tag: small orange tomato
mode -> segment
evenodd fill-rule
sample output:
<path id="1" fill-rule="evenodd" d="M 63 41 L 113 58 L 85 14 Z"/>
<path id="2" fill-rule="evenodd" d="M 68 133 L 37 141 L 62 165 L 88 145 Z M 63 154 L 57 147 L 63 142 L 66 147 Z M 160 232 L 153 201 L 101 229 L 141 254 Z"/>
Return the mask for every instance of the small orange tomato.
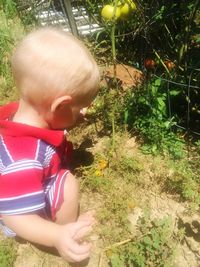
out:
<path id="1" fill-rule="evenodd" d="M 156 63 L 153 59 L 149 58 L 147 58 L 146 60 L 145 58 L 144 64 L 145 68 L 149 70 L 151 69 L 151 70 L 155 68 L 156 64 Z"/>
<path id="2" fill-rule="evenodd" d="M 171 70 L 175 68 L 175 64 L 171 61 L 170 60 L 166 60 L 165 62 L 164 60 L 164 64 L 167 66 L 168 70 Z"/>
<path id="3" fill-rule="evenodd" d="M 101 174 L 102 174 L 100 170 L 96 169 L 98 170 L 95 170 L 94 174 L 96 175 L 94 176 L 101 176 Z"/>
<path id="4" fill-rule="evenodd" d="M 107 161 L 103 160 L 105 159 L 100 159 L 98 163 L 99 170 L 102 170 L 106 168 L 108 164 Z"/>

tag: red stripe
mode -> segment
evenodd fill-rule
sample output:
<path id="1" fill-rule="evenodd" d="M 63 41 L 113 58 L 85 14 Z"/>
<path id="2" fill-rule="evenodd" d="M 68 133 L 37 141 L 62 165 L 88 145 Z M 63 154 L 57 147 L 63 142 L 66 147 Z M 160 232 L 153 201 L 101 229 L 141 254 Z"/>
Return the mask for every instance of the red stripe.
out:
<path id="1" fill-rule="evenodd" d="M 52 214 L 52 219 L 55 220 L 55 217 L 56 213 L 60 208 L 64 200 L 64 185 L 66 177 L 67 173 L 69 173 L 69 171 L 67 170 L 61 170 L 60 173 L 59 173 L 55 183 L 55 190 L 53 198 L 51 210 Z M 58 197 L 58 202 L 56 206 L 56 203 Z M 65 176 L 64 179 L 63 176 L 64 176 Z M 59 189 L 60 186 L 60 191 Z M 62 177 L 63 179 L 62 181 Z"/>

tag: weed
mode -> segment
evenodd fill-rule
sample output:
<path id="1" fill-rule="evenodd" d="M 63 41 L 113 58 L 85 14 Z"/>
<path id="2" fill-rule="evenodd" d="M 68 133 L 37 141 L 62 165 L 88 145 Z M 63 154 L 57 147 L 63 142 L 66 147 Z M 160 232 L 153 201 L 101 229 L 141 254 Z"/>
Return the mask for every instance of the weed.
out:
<path id="1" fill-rule="evenodd" d="M 16 16 L 17 14 L 16 4 L 15 1 L 11 0 L 7 0 L 5 1 L 1 1 L 0 6 L 1 10 L 2 8 L 7 18 L 12 18 Z"/>
<path id="2" fill-rule="evenodd" d="M 184 201 L 185 200 L 199 204 L 200 202 L 200 196 L 199 192 L 200 188 L 199 185 L 198 176 L 194 173 L 195 169 L 188 164 L 188 162 L 184 160 L 182 160 L 182 161 L 174 163 L 170 163 L 171 171 L 171 175 L 166 179 L 165 184 L 165 189 L 168 191 L 180 194 L 180 195 Z"/>
<path id="3" fill-rule="evenodd" d="M 5 239 L 0 242 L 0 266 L 3 267 L 9 267 L 13 266 L 15 260 L 17 255 L 17 247 L 13 239 L 8 239 L 10 238 L 6 239 Z"/>
<path id="4" fill-rule="evenodd" d="M 139 175 L 143 168 L 143 166 L 141 162 L 135 158 L 126 156 L 122 156 L 119 161 L 119 162 L 117 166 L 118 171 L 124 179 L 125 179 L 129 182 L 136 182 Z"/>
<path id="5" fill-rule="evenodd" d="M 173 266 L 173 259 L 175 252 L 175 242 L 174 241 L 178 239 L 173 233 L 171 227 L 171 223 L 170 218 L 165 218 L 151 221 L 148 215 L 141 218 L 138 226 L 140 231 L 140 237 L 137 237 L 128 242 L 123 246 L 117 249 L 115 249 L 111 252 L 110 261 L 112 267 L 129 266 L 139 267 L 154 266 L 165 267 L 169 266 Z"/>
<path id="6" fill-rule="evenodd" d="M 128 237 L 129 233 L 129 222 L 127 217 L 130 199 L 130 195 L 129 193 L 125 193 L 124 189 L 117 188 L 114 184 L 113 187 L 114 189 L 110 190 L 109 194 L 105 194 L 104 196 L 103 205 L 98 215 L 98 221 L 102 223 L 101 231 L 101 235 L 104 236 L 106 244 L 108 245 L 113 242 L 117 242 L 123 238 Z"/>
<path id="7" fill-rule="evenodd" d="M 109 190 L 109 188 L 111 185 L 111 181 L 106 177 L 105 172 L 101 171 L 101 170 L 94 166 L 91 166 L 91 168 L 87 168 L 82 170 L 83 171 L 81 175 L 82 176 L 81 187 L 82 190 L 87 188 L 93 192 L 100 192 Z"/>
<path id="8" fill-rule="evenodd" d="M 0 94 L 1 101 L 0 99 L 0 104 L 2 104 L 9 100 L 13 100 L 16 99 L 16 93 L 14 90 L 14 84 L 11 72 L 10 59 L 12 51 L 19 37 L 20 38 L 23 34 L 23 29 L 21 25 L 20 21 L 16 16 L 15 19 L 8 19 L 5 14 L 1 9 L 0 11 L 0 85 L 1 89 Z"/>
<path id="9" fill-rule="evenodd" d="M 145 145 L 143 147 L 144 152 L 152 153 L 155 155 L 161 152 L 164 154 L 169 153 L 175 158 L 181 158 L 184 156 L 183 141 L 171 130 L 176 123 L 173 117 L 171 119 L 168 117 L 167 106 L 167 94 L 161 82 L 161 79 L 158 78 L 149 83 L 144 87 L 134 91 L 131 98 L 128 100 L 130 101 L 126 108 L 126 121 L 130 127 L 134 127 L 142 136 L 144 140 Z M 176 95 L 179 91 L 172 91 L 171 94 Z"/>
<path id="10" fill-rule="evenodd" d="M 80 167 L 80 168 L 76 170 L 80 177 L 82 178 L 81 183 L 81 188 L 82 190 L 87 189 L 88 191 L 88 189 L 94 192 L 105 192 L 109 191 L 111 186 L 112 186 L 112 181 L 109 177 L 109 172 L 108 163 L 106 159 L 100 155 L 96 155 L 94 162 L 91 166 L 85 167 Z"/>

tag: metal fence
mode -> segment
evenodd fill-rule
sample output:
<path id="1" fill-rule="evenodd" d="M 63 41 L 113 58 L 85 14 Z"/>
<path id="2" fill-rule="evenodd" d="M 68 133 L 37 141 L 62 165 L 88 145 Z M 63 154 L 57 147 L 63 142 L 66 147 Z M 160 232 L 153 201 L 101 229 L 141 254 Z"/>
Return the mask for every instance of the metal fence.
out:
<path id="1" fill-rule="evenodd" d="M 101 28 L 95 19 L 95 14 L 92 19 L 89 15 L 84 5 L 84 1 L 57 0 L 28 1 L 22 0 L 18 0 L 18 3 L 20 11 L 28 13 L 34 15 L 38 23 L 43 26 L 48 25 L 60 26 L 66 31 L 71 31 L 75 35 L 87 35 L 97 31 L 101 29 Z"/>
<path id="2" fill-rule="evenodd" d="M 185 133 L 189 135 L 192 134 L 196 136 L 197 138 L 200 137 L 200 105 L 195 103 L 199 103 L 196 98 L 200 96 L 200 87 L 192 84 L 193 78 L 195 81 L 200 79 L 200 69 L 191 70 L 187 84 L 171 80 L 155 75 L 155 77 L 161 79 L 163 85 L 167 94 L 168 110 L 170 120 L 174 115 L 180 113 L 182 117 L 176 126 L 177 127 L 185 131 Z M 171 97 L 170 91 L 175 89 L 182 93 L 181 102 L 179 97 L 179 101 L 174 101 L 173 97 Z M 176 106 L 179 102 L 180 106 Z M 195 76 L 193 76 L 195 72 Z M 182 103 L 182 108 L 181 105 Z"/>

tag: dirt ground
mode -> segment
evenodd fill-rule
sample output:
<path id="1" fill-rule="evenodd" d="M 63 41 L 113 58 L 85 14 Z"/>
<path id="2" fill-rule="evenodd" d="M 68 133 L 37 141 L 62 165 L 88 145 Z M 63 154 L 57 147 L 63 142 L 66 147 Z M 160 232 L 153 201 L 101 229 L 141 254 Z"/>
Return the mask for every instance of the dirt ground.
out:
<path id="1" fill-rule="evenodd" d="M 200 267 L 200 246 L 197 237 L 199 234 L 199 226 L 200 216 L 196 217 L 190 217 L 189 222 L 183 214 L 187 207 L 173 199 L 168 195 L 164 194 L 162 195 L 158 195 L 151 193 L 153 194 L 147 195 L 145 197 L 148 201 L 151 208 L 152 214 L 151 213 L 152 219 L 157 218 L 162 218 L 166 216 L 171 216 L 174 227 L 175 232 L 181 219 L 183 224 L 190 225 L 194 225 L 194 222 L 198 222 L 198 224 L 191 235 L 191 231 L 186 234 L 184 242 L 180 245 L 177 248 L 175 263 L 174 267 Z M 108 267 L 108 260 L 104 252 L 103 241 L 100 236 L 94 234 L 90 237 L 93 243 L 93 252 L 91 257 L 88 263 L 84 263 L 75 265 L 68 265 L 63 259 L 48 252 L 45 252 L 40 250 L 34 246 L 28 243 L 23 244 L 19 244 L 18 251 L 18 255 L 15 263 L 13 267 L 26 267 L 27 265 L 30 267 L 65 267 L 69 266 L 76 267 L 81 267 L 85 266 L 90 267 Z M 139 217 L 137 215 L 142 213 L 141 208 L 136 208 L 134 213 L 129 215 L 130 220 L 134 229 L 138 221 L 134 219 Z M 83 202 L 88 200 L 87 196 L 83 194 L 82 199 Z M 145 195 L 141 192 L 142 196 Z"/>
<path id="2" fill-rule="evenodd" d="M 178 197 L 163 192 L 155 185 L 155 181 L 151 181 L 151 172 L 147 161 L 146 166 L 146 171 L 149 180 L 147 186 L 140 189 L 135 197 L 140 205 L 136 205 L 132 212 L 127 215 L 131 225 L 132 232 L 134 232 L 137 226 L 139 217 L 143 215 L 143 207 L 148 207 L 151 212 L 151 219 L 160 219 L 170 215 L 172 223 L 174 233 L 182 226 L 184 226 L 186 230 L 185 236 L 182 242 L 177 247 L 174 267 L 200 267 L 200 247 L 199 243 L 200 239 L 200 216 L 199 211 L 192 215 L 188 216 L 188 208 L 187 203 L 180 202 Z M 70 265 L 59 256 L 49 250 L 44 251 L 27 242 L 23 243 L 16 242 L 16 246 L 18 247 L 16 261 L 12 267 L 78 267 L 109 267 L 110 265 L 106 256 L 103 237 L 96 231 L 90 236 L 90 239 L 93 244 L 93 251 L 90 259 L 86 262 L 74 265 Z M 77 146 L 82 143 L 83 151 L 88 153 L 89 149 L 90 156 L 99 153 L 104 153 L 104 139 L 109 137 L 96 137 L 94 125 L 91 125 L 86 131 L 82 128 L 73 136 L 72 140 Z M 101 208 L 102 202 L 102 195 L 89 192 L 81 192 L 80 201 L 82 211 L 91 210 L 89 209 L 95 210 L 97 214 Z M 141 79 L 141 73 L 132 72 L 132 68 L 127 70 L 127 66 L 117 66 L 117 77 L 122 83 L 122 87 L 128 87 L 138 83 Z M 134 158 L 138 148 L 135 138 L 123 137 L 123 153 Z M 81 165 L 86 159 L 86 154 L 83 153 L 78 155 L 76 164 Z M 113 67 L 106 69 L 107 80 L 102 81 L 103 83 L 107 83 L 110 77 L 112 78 Z M 124 75 L 124 71 L 126 72 L 126 76 Z"/>
<path id="3" fill-rule="evenodd" d="M 143 213 L 141 206 L 148 206 L 151 212 L 151 219 L 160 218 L 170 216 L 175 233 L 181 225 L 186 227 L 185 237 L 182 244 L 178 245 L 176 252 L 175 264 L 174 267 L 200 267 L 200 247 L 199 243 L 200 229 L 200 218 L 199 214 L 188 216 L 187 213 L 187 203 L 182 203 L 173 195 L 162 193 L 155 186 L 148 190 L 145 188 L 137 192 L 137 197 L 140 202 L 140 207 L 135 207 L 132 213 L 128 214 L 128 218 L 131 223 L 133 232 L 137 224 L 138 219 Z M 97 233 L 93 233 L 90 238 L 93 244 L 93 252 L 91 257 L 88 262 L 75 265 L 69 265 L 64 260 L 48 251 L 43 251 L 28 243 L 20 244 L 18 246 L 18 255 L 13 267 L 65 267 L 69 266 L 76 267 L 81 267 L 85 266 L 90 267 L 110 267 L 104 249 L 104 240 Z M 83 210 L 95 209 L 98 214 L 102 201 L 101 196 L 93 193 L 82 192 L 80 202 Z M 127 148 L 127 154 L 135 145 L 135 139 L 127 139 L 124 147 Z M 102 141 L 100 138 L 92 148 L 92 154 L 100 151 L 102 147 Z"/>

